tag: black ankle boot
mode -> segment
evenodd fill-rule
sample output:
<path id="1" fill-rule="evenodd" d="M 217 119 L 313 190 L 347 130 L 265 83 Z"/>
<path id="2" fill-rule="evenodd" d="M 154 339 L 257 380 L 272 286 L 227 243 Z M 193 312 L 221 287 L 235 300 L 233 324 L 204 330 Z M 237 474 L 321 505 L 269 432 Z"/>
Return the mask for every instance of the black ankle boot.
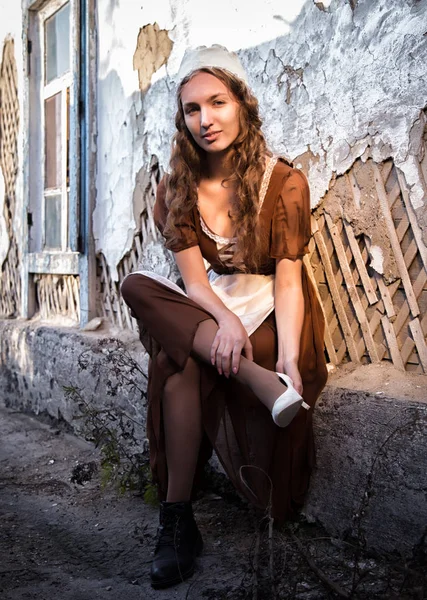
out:
<path id="1" fill-rule="evenodd" d="M 151 583 L 154 588 L 164 588 L 180 582 L 191 576 L 194 572 L 195 558 L 202 552 L 203 542 L 192 513 L 192 506 L 190 502 L 162 502 L 160 508 L 160 525 L 158 531 L 158 538 L 151 570 Z"/>

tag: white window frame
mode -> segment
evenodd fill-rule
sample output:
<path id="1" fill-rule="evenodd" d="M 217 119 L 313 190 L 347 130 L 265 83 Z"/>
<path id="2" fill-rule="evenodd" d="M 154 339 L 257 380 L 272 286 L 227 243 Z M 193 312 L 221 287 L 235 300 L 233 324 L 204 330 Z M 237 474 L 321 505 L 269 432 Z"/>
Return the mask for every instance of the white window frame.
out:
<path id="1" fill-rule="evenodd" d="M 67 129 L 67 88 L 71 98 L 72 74 L 71 70 L 47 84 L 43 83 L 45 79 L 45 60 L 43 60 L 41 72 L 42 74 L 42 104 L 43 108 L 46 100 L 61 92 L 61 136 L 62 140 L 61 149 L 61 178 L 62 184 L 60 188 L 43 191 L 43 197 L 41 214 L 42 244 L 41 251 L 46 252 L 47 251 L 58 252 L 58 250 L 53 250 L 45 247 L 45 235 L 46 231 L 45 214 L 45 197 L 61 194 L 61 245 L 60 252 L 67 252 L 68 246 L 69 202 L 68 198 L 71 185 L 67 186 L 67 154 L 68 150 L 67 145 L 64 141 L 64 133 Z M 70 1 L 65 0 L 60 7 L 52 12 L 51 4 L 49 4 L 50 11 L 40 11 L 39 15 L 40 25 L 40 29 L 44 31 L 44 25 L 47 19 L 66 4 Z M 42 159 L 40 164 L 42 182 L 45 178 L 45 144 L 43 144 L 44 149 Z M 45 133 L 46 129 L 45 116 L 45 111 L 41 110 L 41 117 L 40 126 L 41 132 Z M 41 48 L 42 55 L 45 56 L 45 47 L 44 44 Z M 70 154 L 70 168 L 71 166 L 71 152 Z"/>
<path id="2" fill-rule="evenodd" d="M 80 325 L 84 326 L 95 314 L 95 299 L 96 267 L 92 236 L 91 218 L 94 207 L 95 192 L 96 144 L 96 0 L 28 0 L 23 22 L 24 62 L 26 66 L 23 108 L 23 130 L 28 136 L 24 141 L 24 179 L 23 236 L 29 242 L 22 259 L 22 284 L 23 288 L 21 312 L 23 317 L 30 318 L 35 312 L 35 292 L 33 280 L 35 274 L 80 275 L 80 302 L 81 314 Z M 66 144 L 62 147 L 63 191 L 61 213 L 61 250 L 44 249 L 45 216 L 44 211 L 44 159 L 45 155 L 44 134 L 44 99 L 69 86 L 69 131 L 69 187 L 66 186 Z M 44 76 L 45 63 L 44 40 L 44 22 L 68 2 L 70 6 L 70 72 L 46 84 Z M 66 126 L 66 97 L 63 93 L 62 126 Z M 85 161 L 81 179 L 80 158 L 82 153 Z M 81 41 L 84 37 L 85 42 L 83 63 Z M 82 193 L 85 201 L 80 205 Z M 81 89 L 83 80 L 85 89 Z"/>

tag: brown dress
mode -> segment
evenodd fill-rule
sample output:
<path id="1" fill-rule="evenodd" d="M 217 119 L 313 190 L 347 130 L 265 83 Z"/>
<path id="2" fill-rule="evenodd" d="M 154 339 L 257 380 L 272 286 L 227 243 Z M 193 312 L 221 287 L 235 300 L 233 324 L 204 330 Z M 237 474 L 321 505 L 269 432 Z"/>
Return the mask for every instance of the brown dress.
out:
<path id="1" fill-rule="evenodd" d="M 278 521 L 293 516 L 303 503 L 315 457 L 312 424 L 312 410 L 327 378 L 323 341 L 324 325 L 323 314 L 311 282 L 303 265 L 302 284 L 304 299 L 304 320 L 300 345 L 299 369 L 303 380 L 304 399 L 312 408 L 308 411 L 301 409 L 289 426 L 282 429 L 275 425 L 269 411 L 245 385 L 218 375 L 212 366 L 201 363 L 200 392 L 204 434 L 199 456 L 198 473 L 210 456 L 213 447 L 230 479 L 238 490 L 259 508 L 267 509 L 271 497 L 271 513 Z M 167 488 L 167 469 L 162 418 L 162 393 L 167 378 L 184 367 L 191 351 L 194 336 L 199 323 L 214 316 L 190 299 L 144 275 L 132 274 L 123 282 L 121 293 L 138 321 L 141 340 L 151 357 L 149 369 L 147 431 L 150 444 L 150 461 L 154 480 L 158 485 L 160 498 L 165 499 Z M 258 272 L 267 275 L 275 272 L 275 260 L 282 258 L 295 259 L 305 254 L 310 237 L 310 203 L 308 182 L 302 172 L 279 159 L 273 170 L 260 214 L 263 245 L 262 259 Z M 232 273 L 219 259 L 216 243 L 202 231 L 197 209 L 180 223 L 181 241 L 173 246 L 166 239 L 166 246 L 176 252 L 199 244 L 203 256 L 218 274 Z M 278 348 L 275 316 L 273 311 L 250 337 L 255 361 L 266 369 L 275 370 Z M 162 232 L 168 214 L 165 202 L 166 187 L 163 180 L 159 185 L 154 212 L 155 222 Z"/>

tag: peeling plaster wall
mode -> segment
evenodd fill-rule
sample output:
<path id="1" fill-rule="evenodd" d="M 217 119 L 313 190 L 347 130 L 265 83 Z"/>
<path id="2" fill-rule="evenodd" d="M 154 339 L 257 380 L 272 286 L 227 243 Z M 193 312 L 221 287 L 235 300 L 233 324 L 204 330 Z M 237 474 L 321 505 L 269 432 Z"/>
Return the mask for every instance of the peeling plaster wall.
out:
<path id="1" fill-rule="evenodd" d="M 139 87 L 144 92 L 151 84 L 151 77 L 157 71 L 166 63 L 170 55 L 173 44 L 169 37 L 167 30 L 160 30 L 158 24 L 154 22 L 154 25 L 149 24 L 140 29 L 138 37 L 137 48 L 134 55 L 134 68 L 138 70 L 139 78 Z"/>
<path id="2" fill-rule="evenodd" d="M 22 16 L 23 14 L 20 1 L 12 2 L 5 0 L 0 0 L 0 66 L 2 60 L 4 44 L 8 38 L 12 38 L 14 43 L 18 82 L 18 96 L 20 111 L 20 124 L 18 138 L 18 161 L 21 168 L 18 169 L 16 180 L 16 200 L 13 227 L 18 244 L 22 249 L 22 224 L 23 188 L 23 157 L 24 133 L 22 125 L 24 118 L 22 109 L 23 105 L 24 79 L 22 37 Z M 2 181 L 2 185 L 0 185 L 0 235 L 1 239 L 0 244 L 0 267 L 6 257 L 9 243 L 3 239 L 7 230 L 3 229 L 4 213 L 4 181 L 3 174 L 0 174 Z"/>
<path id="3" fill-rule="evenodd" d="M 112 271 L 113 277 L 117 277 L 116 266 L 131 242 L 135 223 L 133 217 L 132 198 L 135 176 L 142 163 L 141 138 L 138 134 L 137 115 L 142 112 L 141 97 L 138 91 L 138 73 L 133 68 L 133 55 L 139 30 L 142 25 L 141 11 L 136 9 L 136 4 L 128 2 L 126 8 L 118 2 L 101 0 L 98 4 L 98 85 L 97 93 L 98 143 L 97 192 L 96 206 L 93 217 L 93 227 L 96 249 L 103 252 Z"/>
<path id="4" fill-rule="evenodd" d="M 7 226 L 6 220 L 4 216 L 5 200 L 5 186 L 3 174 L 1 167 L 0 168 L 0 270 L 7 256 L 9 250 L 10 242 L 8 235 Z"/>
<path id="5" fill-rule="evenodd" d="M 204 4 L 196 0 L 162 0 L 144 5 L 123 0 L 100 0 L 98 12 L 99 34 L 99 149 L 98 194 L 94 222 L 97 249 L 103 251 L 115 277 L 115 267 L 130 246 L 135 225 L 132 209 L 132 196 L 137 172 L 155 153 L 163 167 L 167 167 L 175 111 L 174 78 L 186 47 L 218 42 L 238 52 L 248 72 L 251 85 L 260 102 L 267 138 L 274 151 L 286 155 L 307 171 L 311 185 L 313 206 L 317 205 L 327 190 L 333 175 L 345 172 L 359 156 L 381 161 L 391 156 L 406 176 L 414 209 L 422 208 L 424 202 L 419 169 L 425 120 L 423 110 L 427 105 L 426 67 L 427 51 L 427 0 L 362 0 L 350 2 L 339 0 L 320 2 L 301 0 L 290 3 L 274 0 L 263 2 L 261 11 L 248 11 L 246 0 L 219 0 L 207 20 Z M 173 47 L 168 61 L 153 74 L 150 88 L 143 94 L 139 91 L 138 74 L 132 66 L 140 28 L 153 23 L 168 31 Z"/>
<path id="6" fill-rule="evenodd" d="M 313 206 L 319 203 L 335 174 L 344 173 L 359 156 L 364 160 L 371 155 L 377 162 L 391 156 L 404 173 L 410 188 L 410 196 L 421 226 L 427 231 L 427 223 L 419 163 L 423 153 L 422 136 L 427 122 L 423 110 L 427 105 L 427 0 L 409 1 L 361 0 L 357 2 L 300 0 L 291 3 L 267 0 L 260 11 L 248 11 L 246 0 L 219 0 L 207 22 L 203 4 L 195 0 L 161 0 L 143 5 L 129 0 L 99 0 L 98 7 L 98 145 L 97 204 L 94 215 L 96 250 L 104 252 L 115 279 L 117 264 L 130 247 L 135 229 L 132 201 L 138 171 L 156 154 L 163 168 L 167 167 L 173 125 L 175 76 L 186 47 L 219 42 L 238 52 L 248 72 L 254 92 L 259 98 L 268 140 L 275 151 L 286 155 L 306 170 L 310 178 Z M 14 3 L 0 0 L 0 40 L 2 48 L 7 36 L 14 38 L 17 67 L 19 103 L 23 107 L 24 75 L 22 39 L 23 19 L 29 0 Z M 159 30 L 166 30 L 173 46 L 167 62 L 158 68 L 159 56 L 151 56 L 147 72 L 138 55 L 138 37 L 143 28 L 157 23 Z M 17 200 L 14 227 L 17 237 L 21 241 L 23 170 L 19 169 L 17 180 Z M 142 68 L 146 75 L 152 69 L 151 86 L 144 94 L 138 79 Z M 22 125 L 19 134 L 19 162 L 22 166 L 24 141 Z"/>

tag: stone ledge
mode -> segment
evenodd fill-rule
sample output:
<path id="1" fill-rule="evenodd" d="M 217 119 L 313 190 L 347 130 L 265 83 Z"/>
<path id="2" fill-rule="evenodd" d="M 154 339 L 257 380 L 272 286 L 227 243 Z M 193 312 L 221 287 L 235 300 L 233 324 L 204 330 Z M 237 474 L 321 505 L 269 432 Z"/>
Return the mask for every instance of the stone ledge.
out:
<path id="1" fill-rule="evenodd" d="M 331 377 L 318 403 L 314 418 L 317 454 L 317 463 L 305 508 L 306 517 L 320 521 L 332 534 L 357 538 L 368 547 L 385 551 L 398 551 L 408 556 L 417 545 L 426 543 L 427 517 L 427 376 L 399 372 L 389 365 L 381 364 L 339 369 Z"/>
<path id="2" fill-rule="evenodd" d="M 328 385 L 318 402 L 314 417 L 317 452 L 317 463 L 304 512 L 309 519 L 319 521 L 329 532 L 342 537 L 356 537 L 368 547 L 379 550 L 396 551 L 409 555 L 417 547 L 426 543 L 427 519 L 427 377 L 400 372 L 382 364 L 341 368 L 331 375 Z M 10 407 L 65 420 L 78 433 L 78 423 L 75 419 L 76 409 L 64 395 L 62 385 L 73 385 L 84 390 L 86 396 L 95 398 L 100 408 L 108 403 L 123 409 L 141 424 L 145 422 L 145 406 L 141 404 L 141 394 L 125 386 L 118 386 L 110 366 L 99 360 L 106 348 L 119 342 L 146 369 L 147 357 L 134 335 L 104 326 L 95 332 L 49 325 L 38 321 L 0 321 L 0 384 L 2 391 L 1 402 Z M 86 370 L 78 370 L 78 358 L 83 352 L 87 352 L 88 364 Z M 146 384 L 141 378 L 140 387 Z"/>
<path id="3" fill-rule="evenodd" d="M 84 397 L 94 403 L 97 408 L 101 408 L 108 404 L 124 410 L 138 422 L 145 423 L 146 415 L 146 406 L 141 400 L 141 394 L 134 386 L 122 385 L 114 371 L 114 365 L 108 361 L 108 349 L 119 345 L 124 348 L 137 363 L 142 365 L 143 371 L 147 371 L 148 358 L 136 336 L 126 331 L 120 331 L 110 327 L 105 322 L 97 331 L 83 331 L 75 327 L 66 327 L 49 324 L 36 319 L 30 321 L 20 320 L 0 321 L 0 387 L 2 391 L 0 402 L 9 407 L 38 414 L 45 414 L 70 424 L 75 432 L 79 432 L 80 421 L 75 418 L 78 414 L 77 407 L 65 396 L 63 386 L 72 386 L 81 389 Z M 135 382 L 139 387 L 145 388 L 145 378 L 138 373 Z M 86 369 L 79 368 L 79 357 L 86 353 Z"/>

